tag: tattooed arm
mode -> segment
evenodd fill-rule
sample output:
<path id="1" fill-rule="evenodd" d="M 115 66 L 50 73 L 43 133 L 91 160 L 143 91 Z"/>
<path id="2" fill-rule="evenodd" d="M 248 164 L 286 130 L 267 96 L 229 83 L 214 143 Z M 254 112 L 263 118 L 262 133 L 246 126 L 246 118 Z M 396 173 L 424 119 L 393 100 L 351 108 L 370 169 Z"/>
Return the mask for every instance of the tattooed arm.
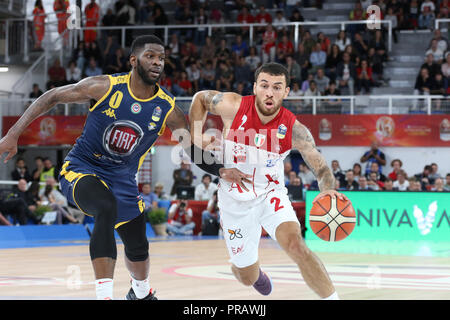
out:
<path id="1" fill-rule="evenodd" d="M 296 120 L 293 127 L 292 142 L 292 146 L 298 150 L 301 154 L 308 167 L 311 169 L 318 181 L 319 189 L 321 192 L 319 195 L 314 201 L 326 194 L 335 195 L 345 199 L 344 195 L 340 194 L 335 191 L 335 179 L 333 173 L 326 163 L 325 159 L 317 149 L 313 138 L 310 132 L 306 127 Z"/>
<path id="2" fill-rule="evenodd" d="M 3 153 L 8 152 L 8 154 L 4 160 L 5 163 L 13 157 L 17 152 L 17 142 L 20 135 L 35 119 L 52 109 L 56 104 L 63 103 L 79 103 L 91 101 L 91 99 L 98 100 L 107 92 L 110 86 L 110 81 L 108 76 L 97 76 L 86 78 L 75 84 L 68 85 L 52 89 L 46 92 L 31 104 L 19 119 L 9 130 L 6 136 L 0 140 L 0 158 Z"/>

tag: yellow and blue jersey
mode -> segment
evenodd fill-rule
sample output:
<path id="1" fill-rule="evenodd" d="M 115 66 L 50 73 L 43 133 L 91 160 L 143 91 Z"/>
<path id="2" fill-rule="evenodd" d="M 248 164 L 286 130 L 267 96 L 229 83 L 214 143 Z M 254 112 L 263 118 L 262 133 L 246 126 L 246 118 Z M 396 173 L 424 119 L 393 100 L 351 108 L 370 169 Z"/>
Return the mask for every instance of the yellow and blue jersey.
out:
<path id="1" fill-rule="evenodd" d="M 134 96 L 130 88 L 130 81 L 131 73 L 109 74 L 110 86 L 106 94 L 90 108 L 83 131 L 66 158 L 60 174 L 61 188 L 68 200 L 76 205 L 73 194 L 77 181 L 84 175 L 95 175 L 112 191 L 118 202 L 118 218 L 116 227 L 134 218 L 145 208 L 142 199 L 140 199 L 136 180 L 136 175 L 147 153 L 160 135 L 164 132 L 167 118 L 175 106 L 175 98 L 165 89 L 156 84 L 156 93 L 148 99 L 140 99 Z"/>

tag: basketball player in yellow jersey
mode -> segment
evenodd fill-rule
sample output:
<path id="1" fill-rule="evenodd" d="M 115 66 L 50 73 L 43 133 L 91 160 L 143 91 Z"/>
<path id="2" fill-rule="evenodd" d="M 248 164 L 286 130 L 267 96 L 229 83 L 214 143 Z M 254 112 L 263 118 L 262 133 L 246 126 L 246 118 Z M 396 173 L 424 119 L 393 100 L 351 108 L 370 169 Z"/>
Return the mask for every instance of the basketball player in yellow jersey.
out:
<path id="1" fill-rule="evenodd" d="M 293 147 L 300 151 L 306 163 L 313 171 L 318 181 L 320 192 L 315 201 L 326 195 L 346 200 L 346 196 L 335 191 L 335 179 L 325 160 L 316 148 L 313 137 L 307 128 L 299 122 L 293 114 L 282 106 L 283 99 L 287 97 L 289 92 L 289 71 L 283 66 L 276 63 L 268 63 L 260 67 L 255 74 L 254 95 L 244 97 L 234 93 L 223 93 L 216 91 L 201 91 L 195 95 L 190 108 L 189 118 L 194 144 L 203 145 L 201 130 L 208 112 L 221 117 L 224 126 L 222 145 L 224 164 L 227 168 L 236 168 L 252 177 L 244 181 L 245 189 L 239 185 L 219 179 L 218 202 L 221 214 L 221 222 L 232 266 L 232 272 L 243 285 L 252 286 L 261 294 L 268 295 L 272 290 L 272 281 L 260 268 L 258 258 L 258 248 L 262 226 L 279 243 L 282 248 L 298 266 L 305 282 L 317 295 L 324 299 L 339 299 L 335 289 L 323 265 L 316 255 L 307 247 L 301 236 L 300 225 L 288 197 L 284 182 L 283 161 Z"/>
<path id="2" fill-rule="evenodd" d="M 190 140 L 187 121 L 184 114 L 175 104 L 175 97 L 157 83 L 164 67 L 165 52 L 162 41 L 154 36 L 141 36 L 134 39 L 131 49 L 130 62 L 132 69 L 129 73 L 89 77 L 75 84 L 60 87 L 47 91 L 30 106 L 16 123 L 0 141 L 0 156 L 7 151 L 5 162 L 17 153 L 17 142 L 20 135 L 32 121 L 59 103 L 89 102 L 92 98 L 98 102 L 90 108 L 82 134 L 66 158 L 59 177 L 61 188 L 67 199 L 85 213 L 94 216 L 95 222 L 90 241 L 89 250 L 95 276 L 96 292 L 97 299 L 113 299 L 113 277 L 117 255 L 114 231 L 116 229 L 123 242 L 125 251 L 125 264 L 131 274 L 131 287 L 126 297 L 130 300 L 142 299 L 149 300 L 157 299 L 148 282 L 149 265 L 148 242 L 146 235 L 146 228 L 143 202 L 140 198 L 135 176 L 145 156 L 160 135 L 162 135 L 166 126 L 173 131 L 181 132 L 180 138 Z M 245 176 L 236 169 L 225 169 L 222 165 L 197 163 L 197 166 L 209 173 L 240 183 Z M 201 153 L 208 159 L 209 155 L 190 143 L 186 144 L 188 154 Z"/>

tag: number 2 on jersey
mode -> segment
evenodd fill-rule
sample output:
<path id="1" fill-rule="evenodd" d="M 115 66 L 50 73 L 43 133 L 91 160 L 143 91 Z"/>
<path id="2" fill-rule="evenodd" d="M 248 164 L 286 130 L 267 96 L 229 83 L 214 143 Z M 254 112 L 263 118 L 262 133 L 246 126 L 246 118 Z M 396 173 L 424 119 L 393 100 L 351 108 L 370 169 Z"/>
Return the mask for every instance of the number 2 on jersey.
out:
<path id="1" fill-rule="evenodd" d="M 238 128 L 238 130 L 244 130 L 243 126 L 246 122 L 247 120 L 247 116 L 245 115 L 243 115 L 242 119 L 240 120 L 242 120 L 241 124 Z"/>
<path id="2" fill-rule="evenodd" d="M 270 202 L 271 204 L 275 202 L 275 212 L 276 212 L 281 209 L 285 207 L 284 206 L 280 206 L 280 204 L 281 200 L 277 197 L 272 197 L 274 198 L 271 198 Z"/>

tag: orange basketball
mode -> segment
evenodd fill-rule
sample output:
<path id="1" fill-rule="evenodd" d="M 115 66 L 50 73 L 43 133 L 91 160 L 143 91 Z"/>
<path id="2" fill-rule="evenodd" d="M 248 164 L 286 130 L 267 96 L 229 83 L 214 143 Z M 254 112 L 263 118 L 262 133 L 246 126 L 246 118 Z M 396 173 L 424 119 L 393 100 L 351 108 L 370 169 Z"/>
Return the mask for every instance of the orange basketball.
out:
<path id="1" fill-rule="evenodd" d="M 323 240 L 333 242 L 342 240 L 349 236 L 355 227 L 356 217 L 354 209 L 350 200 L 342 200 L 338 198 L 334 199 L 330 196 L 326 195 L 314 203 L 311 209 L 309 219 L 310 226 L 312 230 L 317 236 Z"/>

